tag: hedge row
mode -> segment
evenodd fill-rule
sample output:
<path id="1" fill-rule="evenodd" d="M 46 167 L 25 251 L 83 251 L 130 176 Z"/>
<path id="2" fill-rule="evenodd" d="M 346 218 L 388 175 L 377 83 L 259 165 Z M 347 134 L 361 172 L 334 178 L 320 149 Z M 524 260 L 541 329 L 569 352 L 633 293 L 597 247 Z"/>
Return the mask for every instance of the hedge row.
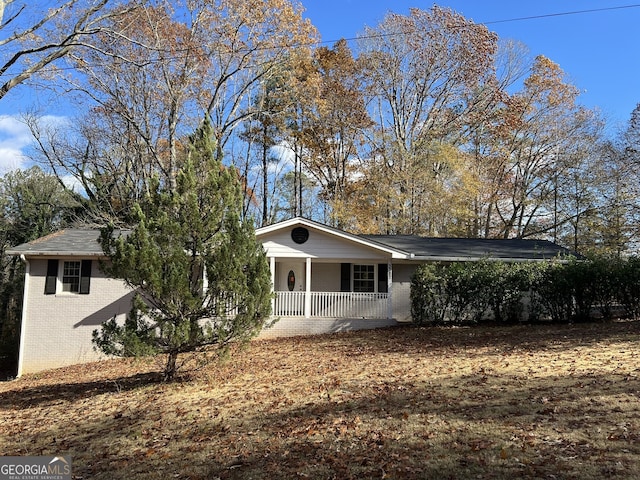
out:
<path id="1" fill-rule="evenodd" d="M 586 321 L 594 319 L 610 319 L 615 316 L 640 317 L 640 257 L 622 258 L 599 257 L 585 261 L 569 260 L 565 262 L 556 261 L 541 263 L 508 263 L 488 260 L 445 264 L 426 264 L 419 267 L 412 277 L 411 290 L 411 312 L 415 324 L 476 323 L 484 321 L 505 322 L 535 322 L 540 321 L 569 322 Z"/>

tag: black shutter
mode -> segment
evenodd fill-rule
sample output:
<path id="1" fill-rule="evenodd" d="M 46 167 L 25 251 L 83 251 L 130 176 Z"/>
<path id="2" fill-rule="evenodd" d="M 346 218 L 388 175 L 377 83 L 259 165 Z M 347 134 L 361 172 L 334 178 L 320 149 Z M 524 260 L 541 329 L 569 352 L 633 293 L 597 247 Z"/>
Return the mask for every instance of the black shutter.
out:
<path id="1" fill-rule="evenodd" d="M 50 295 L 56 293 L 56 289 L 58 270 L 58 259 L 49 259 L 48 261 L 46 278 L 45 283 L 45 295 Z"/>
<path id="2" fill-rule="evenodd" d="M 91 267 L 92 261 L 90 260 L 82 260 L 81 265 L 81 272 L 79 292 L 81 294 L 89 294 L 90 286 L 91 271 Z"/>
<path id="3" fill-rule="evenodd" d="M 351 263 L 342 263 L 341 266 L 341 292 L 349 292 L 351 289 Z"/>
<path id="4" fill-rule="evenodd" d="M 388 283 L 387 279 L 388 273 L 388 264 L 378 264 L 378 293 L 388 293 Z"/>

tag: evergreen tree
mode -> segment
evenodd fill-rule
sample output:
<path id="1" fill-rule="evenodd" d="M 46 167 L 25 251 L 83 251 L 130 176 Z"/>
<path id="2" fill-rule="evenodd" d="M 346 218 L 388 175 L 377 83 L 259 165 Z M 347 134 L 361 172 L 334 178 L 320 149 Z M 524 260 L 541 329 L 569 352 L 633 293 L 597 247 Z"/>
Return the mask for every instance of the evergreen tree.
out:
<path id="1" fill-rule="evenodd" d="M 210 356 L 207 352 L 222 353 L 232 342 L 247 341 L 259 333 L 271 312 L 271 276 L 264 251 L 255 237 L 252 223 L 242 217 L 242 185 L 237 171 L 232 167 L 224 167 L 216 157 L 210 121 L 206 119 L 190 140 L 190 148 L 182 168 L 178 171 L 174 189 L 156 180 L 146 198 L 133 209 L 137 224 L 128 234 L 120 234 L 112 227 L 104 228 L 101 239 L 104 251 L 111 259 L 103 268 L 110 276 L 123 279 L 136 293 L 132 311 L 125 323 L 120 325 L 114 318 L 94 332 L 94 344 L 106 354 L 125 356 L 162 353 L 167 355 L 164 376 L 167 380 L 173 378 L 179 368 L 178 358 L 181 353 L 200 352 L 199 359 L 206 361 Z"/>

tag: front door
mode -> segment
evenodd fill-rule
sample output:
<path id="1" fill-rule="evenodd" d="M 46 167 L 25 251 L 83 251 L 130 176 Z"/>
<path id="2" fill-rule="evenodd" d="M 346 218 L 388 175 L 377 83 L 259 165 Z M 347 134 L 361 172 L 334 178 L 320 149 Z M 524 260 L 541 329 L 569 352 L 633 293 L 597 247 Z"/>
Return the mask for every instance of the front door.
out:
<path id="1" fill-rule="evenodd" d="M 305 292 L 305 276 L 306 266 L 304 262 L 281 262 L 278 266 L 278 276 L 277 291 L 284 291 Z"/>
<path id="2" fill-rule="evenodd" d="M 277 265 L 277 292 L 276 309 L 281 315 L 288 316 L 300 316 L 304 315 L 305 294 L 305 262 L 289 261 L 291 262 L 282 262 Z"/>

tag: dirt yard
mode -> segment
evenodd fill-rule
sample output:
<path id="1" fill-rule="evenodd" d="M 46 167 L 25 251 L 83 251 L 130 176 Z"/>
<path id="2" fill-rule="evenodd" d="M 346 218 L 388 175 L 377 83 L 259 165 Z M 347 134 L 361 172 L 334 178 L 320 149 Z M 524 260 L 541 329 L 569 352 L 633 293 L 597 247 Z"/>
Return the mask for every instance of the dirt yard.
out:
<path id="1" fill-rule="evenodd" d="M 640 321 L 568 326 L 534 326 L 479 328 L 405 328 L 254 342 L 221 365 L 212 365 L 172 383 L 162 383 L 154 373 L 158 361 L 117 360 L 49 371 L 0 384 L 0 455 L 71 455 L 76 479 L 477 479 L 640 479 Z"/>

